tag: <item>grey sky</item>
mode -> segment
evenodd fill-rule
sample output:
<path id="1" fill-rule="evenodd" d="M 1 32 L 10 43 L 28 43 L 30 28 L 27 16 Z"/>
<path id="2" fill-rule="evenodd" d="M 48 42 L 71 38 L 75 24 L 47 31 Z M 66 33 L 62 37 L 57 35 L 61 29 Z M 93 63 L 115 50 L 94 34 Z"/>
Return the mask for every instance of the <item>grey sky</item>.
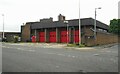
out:
<path id="1" fill-rule="evenodd" d="M 118 17 L 120 20 L 120 2 L 119 0 L 118 9 Z"/>
<path id="2" fill-rule="evenodd" d="M 5 17 L 5 30 L 8 31 L 20 31 L 20 27 L 23 23 L 30 22 L 39 21 L 39 19 L 53 17 L 54 22 L 55 21 L 57 20 L 57 16 L 61 13 L 61 14 L 65 15 L 67 20 L 72 19 L 78 19 L 79 15 L 78 4 L 79 0 L 0 0 L 0 15 L 1 13 L 0 20 L 0 32 L 2 29 L 2 23 L 3 25 L 2 18 L 2 13 L 4 13 Z M 101 21 L 109 25 L 109 21 L 114 18 L 118 18 L 118 1 L 120 0 L 80 0 L 80 4 L 81 12 L 80 10 L 81 18 L 86 18 L 90 17 L 94 18 L 94 11 L 96 7 L 102 7 L 102 9 L 101 10 L 97 10 L 97 20 Z"/>

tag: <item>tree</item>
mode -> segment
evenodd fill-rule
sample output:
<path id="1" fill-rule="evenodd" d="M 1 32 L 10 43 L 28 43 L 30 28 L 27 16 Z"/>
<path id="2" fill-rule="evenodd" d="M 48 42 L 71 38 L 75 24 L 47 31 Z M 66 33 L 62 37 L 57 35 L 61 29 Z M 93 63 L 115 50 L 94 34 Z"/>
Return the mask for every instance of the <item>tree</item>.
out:
<path id="1" fill-rule="evenodd" d="M 18 41 L 18 36 L 14 36 L 14 42 L 17 43 Z"/>
<path id="2" fill-rule="evenodd" d="M 112 19 L 114 20 L 110 20 L 109 32 L 120 35 L 120 19 Z"/>

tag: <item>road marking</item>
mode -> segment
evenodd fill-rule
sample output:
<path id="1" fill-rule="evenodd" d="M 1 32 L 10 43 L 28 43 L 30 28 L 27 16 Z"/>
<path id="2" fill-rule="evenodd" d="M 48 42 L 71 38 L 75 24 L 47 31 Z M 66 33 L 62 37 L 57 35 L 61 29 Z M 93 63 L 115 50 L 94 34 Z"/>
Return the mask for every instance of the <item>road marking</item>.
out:
<path id="1" fill-rule="evenodd" d="M 48 54 L 57 54 L 55 53 L 45 53 Z"/>
<path id="2" fill-rule="evenodd" d="M 99 56 L 99 54 L 92 54 L 95 56 Z"/>
<path id="3" fill-rule="evenodd" d="M 71 55 L 68 55 L 68 57 L 71 57 Z"/>
<path id="4" fill-rule="evenodd" d="M 112 52 L 110 51 L 104 51 L 107 52 Z"/>
<path id="5" fill-rule="evenodd" d="M 20 49 L 22 48 L 18 48 L 16 49 Z"/>
<path id="6" fill-rule="evenodd" d="M 34 52 L 35 52 L 35 50 L 31 50 L 19 48 L 16 49 L 25 51 Z"/>
<path id="7" fill-rule="evenodd" d="M 56 55 L 65 56 L 64 54 L 63 54 L 58 54 Z"/>
<path id="8" fill-rule="evenodd" d="M 75 56 L 72 56 L 72 58 L 75 58 Z"/>
<path id="9" fill-rule="evenodd" d="M 29 50 L 27 51 L 34 52 L 35 52 L 35 50 Z"/>
<path id="10" fill-rule="evenodd" d="M 1 46 L 3 47 L 1 48 L 13 48 L 11 47 Z"/>
<path id="11" fill-rule="evenodd" d="M 77 56 L 74 56 L 62 54 L 58 53 L 60 54 L 54 53 L 45 53 L 48 54 L 54 54 L 60 56 L 64 56 L 72 58 L 75 58 Z"/>
<path id="12" fill-rule="evenodd" d="M 1 47 L 5 47 L 7 46 L 3 46 Z"/>
<path id="13" fill-rule="evenodd" d="M 17 48 L 19 50 L 23 50 L 25 49 Z"/>
<path id="14" fill-rule="evenodd" d="M 59 68 L 59 66 L 56 66 L 56 68 Z"/>
<path id="15" fill-rule="evenodd" d="M 6 47 L 9 48 L 11 47 Z"/>
<path id="16" fill-rule="evenodd" d="M 78 58 L 76 56 L 68 55 L 68 57 L 75 58 L 75 57 Z"/>

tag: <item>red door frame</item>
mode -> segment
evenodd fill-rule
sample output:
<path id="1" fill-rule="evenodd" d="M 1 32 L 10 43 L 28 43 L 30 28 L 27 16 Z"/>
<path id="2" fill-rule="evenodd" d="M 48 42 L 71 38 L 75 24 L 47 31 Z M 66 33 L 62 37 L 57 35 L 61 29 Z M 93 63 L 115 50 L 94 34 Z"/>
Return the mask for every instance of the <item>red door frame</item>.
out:
<path id="1" fill-rule="evenodd" d="M 67 34 L 67 30 L 65 29 L 61 29 L 60 34 L 60 42 L 63 43 L 67 43 L 68 42 L 69 44 L 69 30 L 68 32 L 68 36 Z M 68 37 L 68 41 L 67 39 Z"/>
<path id="2" fill-rule="evenodd" d="M 45 42 L 45 32 L 39 32 L 39 42 Z"/>
<path id="3" fill-rule="evenodd" d="M 49 42 L 55 43 L 56 41 L 56 31 L 50 31 L 49 34 Z"/>
<path id="4" fill-rule="evenodd" d="M 75 30 L 75 36 L 74 41 L 75 43 L 79 43 L 79 30 Z"/>

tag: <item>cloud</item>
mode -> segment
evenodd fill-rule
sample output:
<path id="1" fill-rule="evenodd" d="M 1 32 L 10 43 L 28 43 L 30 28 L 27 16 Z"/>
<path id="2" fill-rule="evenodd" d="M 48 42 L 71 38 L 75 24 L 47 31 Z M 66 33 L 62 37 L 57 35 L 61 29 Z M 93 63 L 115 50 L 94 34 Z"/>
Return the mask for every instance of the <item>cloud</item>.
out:
<path id="1" fill-rule="evenodd" d="M 14 26 L 18 27 L 14 29 L 12 28 L 6 27 L 7 30 L 17 30 L 19 28 L 20 30 L 20 25 L 23 23 L 35 21 L 38 21 L 39 19 L 53 17 L 56 22 L 57 18 L 57 17 L 60 13 L 66 16 L 66 19 L 77 19 L 79 14 L 78 13 L 78 4 L 79 0 L 0 0 L 0 14 L 3 13 L 5 14 L 5 25 L 8 26 Z M 109 20 L 116 17 L 116 18 L 119 16 L 115 14 L 119 13 L 116 11 L 118 10 L 117 7 L 119 7 L 115 4 L 118 4 L 118 0 L 108 0 L 110 1 L 104 0 L 80 0 L 81 4 L 80 6 L 81 10 L 81 18 L 85 18 L 92 17 L 94 18 L 94 8 L 98 7 L 102 7 L 102 9 L 97 11 L 97 19 L 105 23 L 109 24 Z M 2 24 L 1 19 L 2 21 L 2 17 L 0 17 L 0 25 Z"/>
<path id="2" fill-rule="evenodd" d="M 1 0 L 0 2 L 0 6 L 11 6 L 13 4 L 10 2 L 5 0 Z"/>
<path id="3" fill-rule="evenodd" d="M 118 17 L 120 20 L 120 0 L 118 3 Z"/>

